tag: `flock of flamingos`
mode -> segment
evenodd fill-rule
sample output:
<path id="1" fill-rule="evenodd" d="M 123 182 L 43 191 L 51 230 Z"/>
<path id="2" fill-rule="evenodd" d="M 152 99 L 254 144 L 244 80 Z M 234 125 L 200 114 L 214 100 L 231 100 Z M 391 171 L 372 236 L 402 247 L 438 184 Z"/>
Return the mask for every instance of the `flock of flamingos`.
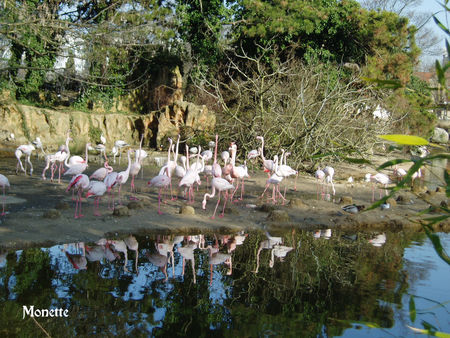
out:
<path id="1" fill-rule="evenodd" d="M 58 183 L 61 183 L 61 175 L 72 177 L 66 191 L 72 190 L 74 196 L 76 192 L 75 205 L 75 218 L 83 217 L 81 211 L 82 193 L 86 192 L 85 197 L 94 196 L 94 216 L 100 216 L 99 209 L 100 200 L 105 193 L 109 194 L 108 209 L 115 209 L 114 190 L 117 189 L 119 205 L 121 202 L 121 189 L 131 176 L 130 191 L 132 195 L 129 199 L 136 200 L 136 189 L 134 183 L 135 178 L 141 170 L 142 162 L 148 155 L 142 148 L 142 137 L 139 148 L 134 151 L 134 160 L 131 159 L 132 149 L 127 150 L 128 165 L 125 171 L 114 172 L 106 155 L 106 138 L 101 134 L 101 142 L 93 148 L 90 143 L 86 143 L 85 158 L 70 154 L 69 143 L 72 139 L 68 131 L 65 144 L 61 145 L 56 153 L 46 155 L 39 136 L 31 144 L 21 145 L 14 151 L 17 159 L 16 174 L 21 171 L 27 174 L 27 163 L 30 167 L 29 174 L 33 174 L 33 166 L 31 162 L 31 154 L 37 148 L 41 150 L 45 157 L 45 166 L 41 175 L 44 181 L 49 168 L 52 182 L 58 170 Z M 148 185 L 158 188 L 158 213 L 161 214 L 161 193 L 170 189 L 172 201 L 178 198 L 173 196 L 172 181 L 174 177 L 179 178 L 178 188 L 184 188 L 184 195 L 189 204 L 194 202 L 194 187 L 200 185 L 200 175 L 205 175 L 208 185 L 211 178 L 212 193 L 205 193 L 202 202 L 202 208 L 206 209 L 207 200 L 213 198 L 218 192 L 218 198 L 212 218 L 214 220 L 222 195 L 224 200 L 222 211 L 219 216 L 223 218 L 227 200 L 234 202 L 234 198 L 240 186 L 240 197 L 236 200 L 242 200 L 244 191 L 244 184 L 245 178 L 249 177 L 246 159 L 243 165 L 236 165 L 237 146 L 233 141 L 227 151 L 223 151 L 220 155 L 224 165 L 219 164 L 217 156 L 218 144 L 218 134 L 214 141 L 209 142 L 209 149 L 202 151 L 201 146 L 189 148 L 186 144 L 185 155 L 180 155 L 179 149 L 180 135 L 175 143 L 169 138 L 167 161 L 160 170 L 158 175 L 148 181 Z M 263 136 L 256 136 L 262 145 L 256 150 L 250 151 L 247 155 L 247 159 L 259 158 L 262 162 L 263 167 L 268 176 L 264 191 L 260 197 L 263 198 L 268 188 L 272 185 L 272 202 L 277 203 L 280 199 L 284 205 L 286 190 L 283 195 L 280 190 L 280 183 L 289 176 L 298 176 L 298 172 L 285 163 L 289 153 L 281 149 L 281 156 L 275 155 L 273 159 L 266 159 L 264 155 L 264 140 Z M 334 169 L 327 165 L 323 170 L 319 168 L 314 174 L 317 181 L 317 198 L 325 196 L 324 185 L 326 185 L 328 198 L 328 185 L 331 184 L 331 191 L 335 196 L 335 189 L 333 181 Z M 88 166 L 88 150 L 97 150 L 104 159 L 104 166 L 96 170 L 89 176 L 84 173 Z M 386 187 L 391 182 L 388 176 L 378 172 L 376 175 L 366 174 L 366 181 L 380 184 Z M 112 150 L 115 164 L 116 155 L 121 158 L 122 148 L 130 147 L 125 141 L 117 140 Z M 6 176 L 0 174 L 0 184 L 3 189 L 3 207 L 1 216 L 5 215 L 5 187 L 11 187 Z M 407 174 L 403 169 L 397 169 L 393 171 L 398 177 Z M 25 168 L 20 159 L 25 156 Z"/>

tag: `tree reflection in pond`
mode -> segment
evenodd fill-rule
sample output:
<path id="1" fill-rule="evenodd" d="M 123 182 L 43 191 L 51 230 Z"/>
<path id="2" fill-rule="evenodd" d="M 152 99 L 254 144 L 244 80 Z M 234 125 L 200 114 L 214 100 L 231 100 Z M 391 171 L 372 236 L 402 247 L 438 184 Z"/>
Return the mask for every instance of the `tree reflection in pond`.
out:
<path id="1" fill-rule="evenodd" d="M 130 236 L 100 240 L 96 243 L 76 243 L 45 248 L 3 252 L 0 267 L 1 335 L 35 335 L 42 332 L 30 318 L 22 319 L 22 305 L 33 305 L 37 308 L 69 308 L 69 318 L 36 318 L 51 335 L 112 335 L 157 336 L 194 335 L 253 336 L 270 335 L 293 336 L 342 335 L 356 323 L 371 324 L 396 334 L 398 317 L 408 317 L 408 311 L 404 308 L 410 282 L 427 276 L 427 270 L 412 275 L 413 279 L 409 279 L 408 261 L 404 261 L 405 248 L 411 245 L 420 249 L 426 240 L 422 234 L 389 233 L 371 234 L 367 233 L 344 234 L 328 230 L 308 232 L 290 230 L 281 231 L 228 234 L 194 234 L 183 236 L 162 235 Z M 449 324 L 437 315 L 434 324 L 440 330 L 449 332 Z M 375 336 L 384 335 L 384 331 L 372 329 Z M 215 263 L 213 255 L 222 258 Z M 436 300 L 442 301 L 448 293 Z"/>

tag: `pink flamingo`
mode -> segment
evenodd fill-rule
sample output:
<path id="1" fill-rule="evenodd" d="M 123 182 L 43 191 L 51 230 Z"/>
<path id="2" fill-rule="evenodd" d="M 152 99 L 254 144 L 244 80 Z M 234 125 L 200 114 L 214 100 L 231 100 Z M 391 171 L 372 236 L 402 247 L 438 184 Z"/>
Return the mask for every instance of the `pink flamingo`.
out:
<path id="1" fill-rule="evenodd" d="M 57 169 L 53 166 L 55 166 L 56 162 L 59 162 L 58 170 L 59 169 L 58 183 L 61 183 L 61 173 L 64 168 L 63 167 L 63 163 L 70 153 L 69 148 L 69 143 L 71 139 L 68 132 L 67 134 L 66 141 L 65 145 L 61 145 L 56 153 L 46 155 L 45 159 L 46 161 L 46 165 L 43 170 L 42 175 L 42 179 L 45 180 L 46 176 L 45 175 L 51 163 L 51 181 L 53 181 L 55 169 Z"/>
<path id="2" fill-rule="evenodd" d="M 218 139 L 218 135 L 216 134 L 215 148 L 214 155 L 214 161 L 212 167 L 212 173 L 213 177 L 221 177 L 222 175 L 222 169 L 218 163 L 217 161 L 217 157 Z"/>
<path id="3" fill-rule="evenodd" d="M 407 173 L 406 170 L 402 168 L 398 168 L 398 165 L 396 165 L 395 164 L 393 172 L 395 178 L 396 177 L 398 183 Z"/>
<path id="4" fill-rule="evenodd" d="M 277 174 L 278 161 L 278 157 L 276 154 L 273 161 L 274 163 L 274 173 L 270 176 L 266 182 L 266 184 L 265 189 L 260 197 L 261 198 L 265 197 L 264 196 L 266 191 L 270 185 L 271 184 L 273 185 L 273 189 L 272 198 L 273 204 L 275 204 L 277 195 L 279 195 L 283 200 L 283 205 L 285 201 L 286 201 L 284 197 L 280 192 L 279 189 L 279 185 L 283 179 L 284 178 L 278 175 Z"/>
<path id="5" fill-rule="evenodd" d="M 173 140 L 170 138 L 168 138 L 169 142 L 168 154 L 168 158 L 167 162 L 160 170 L 159 175 L 163 175 L 165 173 L 170 179 L 170 183 L 169 183 L 171 195 L 171 200 L 175 200 L 177 198 L 174 198 L 173 194 L 172 185 L 171 181 L 172 175 L 177 165 L 176 160 L 172 161 L 170 155 L 172 148 Z M 177 148 L 176 152 L 176 158 L 178 155 L 178 150 L 179 136 L 178 134 Z"/>
<path id="6" fill-rule="evenodd" d="M 102 216 L 99 212 L 99 203 L 101 198 L 104 194 L 106 192 L 107 188 L 105 183 L 100 181 L 91 181 L 89 185 L 88 190 L 86 194 L 86 198 L 90 197 L 91 196 L 95 196 L 94 199 L 94 210 L 93 214 L 96 216 Z"/>
<path id="7" fill-rule="evenodd" d="M 188 203 L 194 203 L 194 197 L 193 186 L 196 182 L 199 186 L 201 183 L 198 171 L 196 168 L 190 168 L 189 165 L 189 160 L 188 158 L 187 164 L 187 168 L 188 168 L 185 176 L 181 179 L 179 183 L 179 187 L 186 186 L 188 189 Z M 198 164 L 199 157 L 200 155 L 198 150 L 197 161 Z M 188 147 L 186 144 L 186 149 L 188 157 L 189 155 L 188 151 Z"/>
<path id="8" fill-rule="evenodd" d="M 283 154 L 282 156 L 281 165 L 278 170 L 284 174 L 282 175 L 287 175 L 284 177 L 288 177 L 294 175 L 295 175 L 294 187 L 294 191 L 297 191 L 297 185 L 296 187 L 298 175 L 299 174 L 297 170 L 295 170 L 287 164 L 287 156 L 291 155 L 291 153 L 289 152 L 284 152 L 284 149 L 282 149 L 282 151 L 284 155 L 284 161 L 283 158 Z M 286 186 L 285 188 L 285 194 L 286 192 Z"/>
<path id="9" fill-rule="evenodd" d="M 109 173 L 108 173 L 104 180 L 105 186 L 106 184 L 108 195 L 109 193 L 108 205 L 108 209 L 114 209 L 115 205 L 114 200 L 114 191 L 115 185 L 116 187 L 118 173 L 116 172 L 111 172 Z"/>
<path id="10" fill-rule="evenodd" d="M 2 211 L 1 216 L 3 216 L 6 214 L 5 211 L 5 205 L 6 201 L 5 188 L 6 187 L 10 188 L 10 184 L 8 178 L 5 176 L 1 174 L 0 175 L 0 184 L 2 187 L 3 192 L 2 207 Z"/>
<path id="11" fill-rule="evenodd" d="M 118 190 L 118 194 L 119 204 L 122 204 L 120 195 L 121 189 L 122 184 L 125 184 L 128 179 L 131 167 L 131 154 L 132 150 L 130 148 L 127 152 L 128 161 L 128 165 L 126 170 L 118 173 L 116 180 L 119 187 Z"/>
<path id="12" fill-rule="evenodd" d="M 260 140 L 261 140 L 262 143 L 260 149 L 259 147 L 259 152 L 262 160 L 263 162 L 264 172 L 267 172 L 268 176 L 269 177 L 270 177 L 270 173 L 273 172 L 274 162 L 273 160 L 266 160 L 266 158 L 264 156 L 264 138 L 261 136 L 257 136 L 256 138 Z"/>
<path id="13" fill-rule="evenodd" d="M 326 194 L 328 201 L 330 197 L 328 191 L 328 185 L 330 182 L 332 189 L 333 194 L 333 198 L 334 200 L 335 193 L 335 189 L 333 181 L 334 172 L 335 172 L 333 167 L 329 166 L 326 166 L 323 170 L 324 174 L 325 172 L 326 191 Z"/>
<path id="14" fill-rule="evenodd" d="M 246 161 L 244 161 L 244 165 L 242 166 L 236 166 L 235 164 L 237 148 L 236 144 L 233 141 L 231 144 L 231 150 L 232 156 L 231 163 L 232 165 L 231 176 L 233 179 L 237 179 L 236 189 L 232 192 L 231 199 L 232 201 L 233 197 L 238 189 L 240 183 L 241 187 L 241 195 L 239 199 L 238 200 L 242 201 L 243 199 L 244 187 L 244 183 L 245 177 L 249 177 L 248 173 L 248 169 L 246 165 Z"/>
<path id="15" fill-rule="evenodd" d="M 138 175 L 139 172 L 141 168 L 141 160 L 140 156 L 142 149 L 142 143 L 144 135 L 142 134 L 140 144 L 139 151 L 139 153 L 137 149 L 135 155 L 135 160 L 136 161 L 131 164 L 130 172 L 131 178 L 132 176 L 130 187 L 130 191 L 132 195 L 131 197 L 130 195 L 130 200 L 139 200 L 132 194 L 136 194 L 136 189 L 134 183 L 135 176 Z"/>
<path id="16" fill-rule="evenodd" d="M 374 198 L 375 184 L 378 184 L 376 183 L 383 185 L 385 189 L 385 193 L 387 196 L 387 185 L 391 183 L 390 179 L 387 175 L 380 173 L 375 174 L 377 175 L 372 175 L 369 173 L 365 175 L 365 181 L 368 182 L 373 182 L 372 189 L 372 202 L 376 199 Z M 382 196 L 382 190 L 380 187 L 380 200 Z"/>
<path id="17" fill-rule="evenodd" d="M 75 214 L 74 218 L 80 218 L 85 216 L 81 214 L 82 194 L 83 190 L 88 188 L 89 186 L 89 179 L 87 175 L 83 174 L 79 174 L 75 176 L 74 176 L 70 182 L 66 190 L 66 192 L 70 191 L 72 188 L 77 191 L 77 196 L 75 210 Z M 77 211 L 78 209 L 78 213 L 77 215 Z"/>
<path id="18" fill-rule="evenodd" d="M 161 191 L 164 187 L 166 190 L 170 183 L 170 178 L 166 175 L 164 174 L 153 177 L 148 183 L 149 186 L 154 186 L 158 188 L 159 188 L 158 199 L 158 214 L 160 215 L 163 213 L 160 211 L 161 197 Z"/>
<path id="19" fill-rule="evenodd" d="M 214 213 L 211 219 L 214 219 L 218 206 L 220 202 L 220 196 L 221 192 L 226 191 L 227 193 L 229 189 L 234 189 L 234 186 L 226 180 L 220 177 L 214 177 L 211 182 L 212 188 L 212 193 L 210 194 L 206 193 L 202 202 L 202 207 L 205 211 L 206 208 L 207 198 L 211 198 L 215 196 L 215 193 L 217 189 L 219 193 L 218 196 L 218 200 L 215 208 Z M 228 198 L 226 195 L 222 212 L 219 216 L 221 219 L 224 215 L 224 212 L 226 204 Z"/>
<path id="20" fill-rule="evenodd" d="M 69 159 L 69 156 L 66 157 L 64 164 L 69 168 L 63 175 L 77 175 L 82 173 L 87 169 L 88 165 L 88 150 L 91 145 L 90 143 L 87 143 L 85 149 L 85 160 L 83 159 L 79 156 L 73 156 Z M 73 159 L 72 161 L 69 160 Z"/>
<path id="21" fill-rule="evenodd" d="M 317 181 L 317 201 L 319 198 L 319 185 L 320 187 L 322 199 L 324 198 L 324 191 L 323 187 L 325 176 L 325 175 L 324 171 L 320 169 L 320 166 L 317 171 L 316 169 L 315 176 L 315 177 Z"/>
<path id="22" fill-rule="evenodd" d="M 19 167 L 20 166 L 21 171 L 23 171 L 26 176 L 27 164 L 28 162 L 30 165 L 30 176 L 32 175 L 33 171 L 33 166 L 30 159 L 32 153 L 35 149 L 34 145 L 30 144 L 26 145 L 21 145 L 16 149 L 15 154 L 16 157 L 18 161 L 17 163 L 16 170 L 16 174 L 18 173 Z M 25 163 L 25 168 L 24 168 L 20 159 L 24 154 L 26 158 Z"/>
<path id="23" fill-rule="evenodd" d="M 98 169 L 91 174 L 90 178 L 92 181 L 92 179 L 100 181 L 103 181 L 109 173 L 113 172 L 113 168 L 110 166 L 108 161 L 105 156 L 105 158 L 104 167 L 102 167 Z"/>

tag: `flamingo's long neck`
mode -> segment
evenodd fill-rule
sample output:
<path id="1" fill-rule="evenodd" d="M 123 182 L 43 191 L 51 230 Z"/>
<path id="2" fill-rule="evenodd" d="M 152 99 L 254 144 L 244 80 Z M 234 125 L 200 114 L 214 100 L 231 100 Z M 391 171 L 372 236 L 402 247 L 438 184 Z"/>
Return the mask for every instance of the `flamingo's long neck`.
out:
<path id="1" fill-rule="evenodd" d="M 216 134 L 216 141 L 215 145 L 214 158 L 214 163 L 217 163 L 217 157 L 218 141 L 218 134 Z"/>
<path id="2" fill-rule="evenodd" d="M 86 144 L 85 154 L 86 162 L 86 166 L 88 163 L 88 150 L 89 144 Z"/>
<path id="3" fill-rule="evenodd" d="M 131 154 L 130 149 L 127 153 L 128 161 L 128 166 L 126 170 L 128 172 L 130 171 L 131 167 Z"/>
<path id="4" fill-rule="evenodd" d="M 266 161 L 264 154 L 264 139 L 265 138 L 261 137 L 262 144 L 261 145 L 261 152 L 260 150 L 261 157 L 263 161 Z"/>
<path id="5" fill-rule="evenodd" d="M 179 145 L 180 135 L 178 135 L 176 146 L 175 159 L 174 158 L 175 163 L 177 163 L 179 150 Z"/>
<path id="6" fill-rule="evenodd" d="M 170 160 L 170 155 L 172 144 L 172 139 L 169 138 L 169 141 L 170 145 L 169 143 L 168 154 L 168 158 L 167 163 L 169 166 Z"/>
<path id="7" fill-rule="evenodd" d="M 189 151 L 187 143 L 186 146 L 186 170 L 189 170 L 190 165 L 189 164 Z"/>

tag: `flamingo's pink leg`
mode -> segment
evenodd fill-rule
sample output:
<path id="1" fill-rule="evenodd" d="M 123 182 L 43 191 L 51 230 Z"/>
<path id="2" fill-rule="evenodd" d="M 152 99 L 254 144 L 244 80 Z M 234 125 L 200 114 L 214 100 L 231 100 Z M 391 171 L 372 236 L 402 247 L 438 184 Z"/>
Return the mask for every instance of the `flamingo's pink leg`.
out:
<path id="1" fill-rule="evenodd" d="M 225 199 L 222 212 L 219 216 L 219 217 L 223 218 L 224 217 L 224 213 L 227 201 L 227 198 L 225 198 Z"/>
<path id="2" fill-rule="evenodd" d="M 219 191 L 217 204 L 216 205 L 213 215 L 211 218 L 211 219 L 215 219 L 215 215 L 219 204 L 220 202 L 220 194 L 221 192 Z"/>

